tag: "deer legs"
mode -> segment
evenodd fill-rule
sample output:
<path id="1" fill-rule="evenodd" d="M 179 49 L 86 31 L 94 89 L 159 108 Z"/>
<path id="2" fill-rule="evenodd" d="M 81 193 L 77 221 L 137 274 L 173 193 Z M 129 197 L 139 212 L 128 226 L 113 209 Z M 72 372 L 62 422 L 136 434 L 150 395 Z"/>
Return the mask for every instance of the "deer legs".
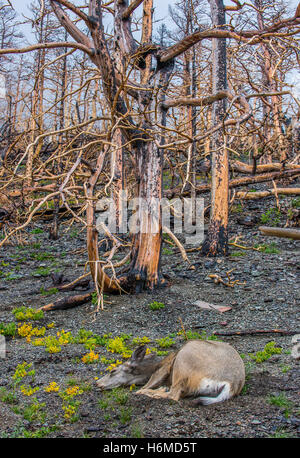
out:
<path id="1" fill-rule="evenodd" d="M 183 391 L 182 386 L 178 386 L 176 387 L 172 387 L 170 391 L 167 391 L 167 388 L 165 387 L 160 388 L 156 389 L 145 389 L 143 388 L 139 390 L 136 394 L 140 394 L 148 396 L 152 398 L 158 398 L 156 399 L 162 398 L 171 399 L 177 401 L 182 397 Z"/>
<path id="2" fill-rule="evenodd" d="M 170 390 L 166 387 L 160 387 L 166 380 L 169 376 L 169 372 L 165 374 L 165 371 L 160 371 L 160 370 L 154 373 L 146 385 L 135 393 L 140 394 L 148 396 L 154 398 L 164 398 L 171 399 L 177 401 L 181 398 L 184 392 L 184 386 L 183 380 L 172 386 Z M 160 374 L 157 373 L 160 372 Z"/>
<path id="3" fill-rule="evenodd" d="M 175 385 L 172 384 L 170 391 L 168 391 L 167 387 L 162 387 L 162 385 L 170 386 L 170 377 L 172 369 L 174 358 L 174 354 L 171 354 L 165 362 L 150 378 L 145 386 L 135 393 L 146 395 L 153 398 L 165 398 L 172 399 L 178 401 L 180 398 L 184 390 L 183 389 L 184 383 L 180 382 Z"/>

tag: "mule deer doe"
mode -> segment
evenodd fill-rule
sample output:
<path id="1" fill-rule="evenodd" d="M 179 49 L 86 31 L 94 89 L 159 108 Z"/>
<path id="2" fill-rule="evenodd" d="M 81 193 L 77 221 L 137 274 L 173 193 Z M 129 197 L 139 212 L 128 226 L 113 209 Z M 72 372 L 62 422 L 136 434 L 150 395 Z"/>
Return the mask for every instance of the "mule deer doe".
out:
<path id="1" fill-rule="evenodd" d="M 159 360 L 156 354 L 146 355 L 147 346 L 140 346 L 134 352 L 130 360 L 114 369 L 97 382 L 98 387 L 103 390 L 120 386 L 141 385 L 146 384 L 136 393 L 146 395 L 155 398 L 166 398 L 178 401 L 181 397 L 196 396 L 193 405 L 206 405 L 227 400 L 241 392 L 245 381 L 245 370 L 243 361 L 235 349 L 228 344 L 220 341 L 190 340 L 178 351 L 170 354 L 162 360 Z M 169 389 L 165 388 L 161 386 L 171 387 Z"/>

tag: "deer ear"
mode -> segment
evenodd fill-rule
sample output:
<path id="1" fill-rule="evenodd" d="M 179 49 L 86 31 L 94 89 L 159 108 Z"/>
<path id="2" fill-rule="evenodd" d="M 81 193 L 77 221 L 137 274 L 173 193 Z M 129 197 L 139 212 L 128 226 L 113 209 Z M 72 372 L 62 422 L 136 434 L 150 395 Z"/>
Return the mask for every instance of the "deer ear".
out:
<path id="1" fill-rule="evenodd" d="M 144 359 L 146 353 L 147 347 L 145 345 L 141 345 L 134 351 L 131 357 L 132 362 L 133 361 L 140 362 Z"/>

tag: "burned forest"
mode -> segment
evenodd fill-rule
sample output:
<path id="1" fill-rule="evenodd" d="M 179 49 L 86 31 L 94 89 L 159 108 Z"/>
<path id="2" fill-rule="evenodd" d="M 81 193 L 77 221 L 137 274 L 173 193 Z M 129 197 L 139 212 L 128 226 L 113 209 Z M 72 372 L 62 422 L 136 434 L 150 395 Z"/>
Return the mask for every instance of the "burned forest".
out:
<path id="1" fill-rule="evenodd" d="M 299 320 L 300 164 L 300 5 L 297 1 L 151 0 L 0 0 L 0 438 L 99 438 L 104 449 L 108 437 L 120 452 L 120 439 L 191 439 L 216 438 L 296 438 L 300 432 L 299 390 L 300 328 Z"/>

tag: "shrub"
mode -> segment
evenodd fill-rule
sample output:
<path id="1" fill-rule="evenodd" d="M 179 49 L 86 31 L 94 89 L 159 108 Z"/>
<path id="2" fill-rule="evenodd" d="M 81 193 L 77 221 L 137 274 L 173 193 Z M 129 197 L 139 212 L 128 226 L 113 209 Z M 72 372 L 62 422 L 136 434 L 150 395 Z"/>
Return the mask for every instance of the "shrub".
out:
<path id="1" fill-rule="evenodd" d="M 264 349 L 263 351 L 259 351 L 255 354 L 250 354 L 250 357 L 258 363 L 261 363 L 267 360 L 274 354 L 279 354 L 282 352 L 282 348 L 278 347 L 275 347 L 275 343 L 276 342 L 272 341 L 266 344 Z"/>
<path id="2" fill-rule="evenodd" d="M 276 207 L 272 208 L 271 208 L 261 215 L 261 223 L 266 224 L 268 224 L 272 226 L 276 226 L 279 224 L 281 215 L 279 209 Z"/>
<path id="3" fill-rule="evenodd" d="M 160 302 L 154 301 L 153 302 L 149 304 L 149 308 L 154 311 L 157 310 L 165 308 L 165 304 Z"/>
<path id="4" fill-rule="evenodd" d="M 39 320 L 43 318 L 44 318 L 44 312 L 41 310 L 37 310 L 29 307 L 29 308 L 23 306 L 13 309 L 12 313 L 13 313 L 17 321 L 18 321 Z"/>

